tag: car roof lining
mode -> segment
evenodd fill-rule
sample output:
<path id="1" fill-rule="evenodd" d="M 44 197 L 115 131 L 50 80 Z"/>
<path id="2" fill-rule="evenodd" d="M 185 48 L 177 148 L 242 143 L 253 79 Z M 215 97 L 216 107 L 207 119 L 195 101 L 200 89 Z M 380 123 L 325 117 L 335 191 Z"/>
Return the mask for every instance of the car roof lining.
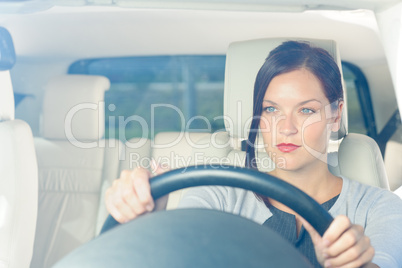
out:
<path id="1" fill-rule="evenodd" d="M 51 11 L 38 14 L 29 14 L 22 16 L 16 16 L 6 21 L 4 25 L 12 34 L 20 60 L 33 54 L 37 58 L 59 59 L 64 58 L 72 62 L 81 58 L 138 56 L 155 55 L 155 50 L 160 55 L 186 55 L 225 54 L 229 44 L 234 41 L 273 37 L 302 37 L 311 38 L 334 39 L 339 43 L 343 59 L 353 62 L 359 62 L 368 59 L 384 60 L 384 56 L 380 41 L 375 33 L 377 27 L 374 14 L 370 11 L 308 11 L 300 13 L 272 13 L 268 15 L 264 12 L 241 12 L 219 11 L 212 12 L 199 10 L 186 11 L 178 10 L 154 10 L 122 9 L 114 8 L 114 12 L 108 12 L 102 7 L 87 7 L 82 9 L 90 11 L 75 12 L 74 14 L 65 9 L 75 9 L 71 7 L 54 7 Z M 303 27 L 294 28 L 294 20 L 303 21 Z M 348 37 L 353 36 L 362 42 L 357 43 Z M 74 40 L 83 40 L 78 47 Z M 337 31 L 327 31 L 336 27 Z M 210 38 L 205 40 L 206 32 Z M 22 42 L 28 38 L 30 42 Z"/>
<path id="2" fill-rule="evenodd" d="M 296 0 L 222 0 L 218 1 L 214 0 L 149 0 L 145 1 L 135 0 L 22 0 L 18 1 L 12 0 L 2 0 L 5 7 L 1 13 L 28 13 L 46 10 L 54 6 L 105 6 L 130 7 L 134 8 L 173 9 L 215 10 L 227 10 L 256 11 L 289 12 L 302 12 L 308 10 L 342 10 L 365 9 L 376 11 L 382 10 L 397 4 L 399 0 L 302 0 L 304 1 Z"/>

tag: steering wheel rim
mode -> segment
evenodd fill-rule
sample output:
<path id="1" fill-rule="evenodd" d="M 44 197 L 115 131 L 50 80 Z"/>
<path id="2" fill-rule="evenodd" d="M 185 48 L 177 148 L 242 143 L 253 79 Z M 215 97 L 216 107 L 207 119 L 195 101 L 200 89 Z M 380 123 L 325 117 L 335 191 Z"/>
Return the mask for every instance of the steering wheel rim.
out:
<path id="1" fill-rule="evenodd" d="M 240 167 L 219 165 L 221 166 L 193 166 L 172 170 L 154 177 L 150 180 L 151 194 L 155 200 L 174 191 L 186 188 L 200 186 L 225 186 L 241 188 L 266 196 L 278 201 L 292 209 L 310 223 L 321 236 L 324 234 L 333 220 L 333 217 L 319 204 L 313 199 L 301 190 L 286 182 L 271 175 L 254 170 Z M 101 232 L 102 233 L 110 229 L 119 224 L 113 217 L 109 216 L 104 225 Z"/>
<path id="2" fill-rule="evenodd" d="M 148 214 L 112 230 L 83 245 L 64 258 L 54 266 L 58 268 L 75 267 L 119 267 L 130 264 L 131 267 L 200 267 L 259 267 L 269 265 L 276 267 L 311 267 L 310 263 L 291 244 L 269 228 L 239 216 L 220 211 L 204 209 L 179 209 Z M 170 192 L 189 187 L 207 185 L 217 185 L 239 187 L 265 195 L 269 196 L 290 207 L 311 223 L 318 232 L 323 233 L 333 220 L 329 213 L 305 193 L 291 185 L 270 175 L 248 169 L 231 166 L 193 166 L 170 171 L 155 177 L 150 181 L 152 196 L 156 199 L 165 195 Z M 110 215 L 103 228 L 103 232 L 118 224 Z"/>

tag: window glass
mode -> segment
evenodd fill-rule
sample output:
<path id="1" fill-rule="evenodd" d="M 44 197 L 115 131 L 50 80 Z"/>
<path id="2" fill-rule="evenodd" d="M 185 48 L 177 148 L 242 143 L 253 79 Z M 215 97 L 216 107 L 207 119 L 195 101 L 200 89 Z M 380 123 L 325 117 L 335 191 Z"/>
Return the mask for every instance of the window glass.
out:
<path id="1" fill-rule="evenodd" d="M 346 66 L 342 64 L 342 68 L 344 80 L 345 83 L 347 96 L 346 97 L 347 102 L 348 122 L 348 131 L 351 133 L 356 133 L 367 134 L 367 129 L 365 125 L 361 104 L 359 98 L 358 92 L 356 88 L 356 82 L 357 78 L 354 72 L 353 72 Z"/>
<path id="2" fill-rule="evenodd" d="M 172 131 L 199 131 L 213 132 L 225 127 L 222 119 L 223 109 L 223 91 L 225 60 L 225 56 L 168 56 L 136 57 L 83 60 L 76 62 L 70 66 L 69 73 L 80 74 L 104 75 L 111 80 L 111 89 L 105 93 L 106 127 L 105 137 L 127 140 L 133 137 L 144 137 L 151 138 L 159 132 Z"/>
<path id="3" fill-rule="evenodd" d="M 99 75 L 108 77 L 111 82 L 111 89 L 105 93 L 106 129 L 105 138 L 114 138 L 125 140 L 135 137 L 142 137 L 151 138 L 159 132 L 172 131 L 198 131 L 212 132 L 225 128 L 222 118 L 223 112 L 223 97 L 225 62 L 225 56 L 221 55 L 202 56 L 161 56 L 89 59 L 77 61 L 70 66 L 69 73 Z M 366 125 L 357 88 L 358 75 L 344 63 L 342 67 L 347 92 L 349 132 L 367 134 Z"/>

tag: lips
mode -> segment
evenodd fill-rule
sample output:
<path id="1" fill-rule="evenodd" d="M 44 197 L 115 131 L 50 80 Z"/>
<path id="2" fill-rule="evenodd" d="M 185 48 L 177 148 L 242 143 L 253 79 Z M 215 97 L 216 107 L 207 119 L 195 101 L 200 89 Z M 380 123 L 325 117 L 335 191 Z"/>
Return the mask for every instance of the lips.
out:
<path id="1" fill-rule="evenodd" d="M 280 143 L 282 144 L 277 144 L 276 146 L 281 152 L 288 153 L 292 152 L 302 146 L 299 146 L 294 144 L 288 143 Z"/>

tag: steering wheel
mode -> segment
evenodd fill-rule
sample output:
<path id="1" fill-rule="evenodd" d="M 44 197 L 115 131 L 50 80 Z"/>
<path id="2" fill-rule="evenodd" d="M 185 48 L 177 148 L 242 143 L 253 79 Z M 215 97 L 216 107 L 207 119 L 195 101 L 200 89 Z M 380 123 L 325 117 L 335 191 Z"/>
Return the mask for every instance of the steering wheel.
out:
<path id="1" fill-rule="evenodd" d="M 145 215 L 110 230 L 114 226 L 119 225 L 110 215 L 106 221 L 103 229 L 105 233 L 73 251 L 54 266 L 58 268 L 73 267 L 260 267 L 312 267 L 310 263 L 289 243 L 272 230 L 240 216 L 218 211 L 203 209 L 181 209 L 177 210 L 162 211 Z M 305 219 L 322 235 L 330 225 L 333 219 L 331 215 L 309 196 L 297 188 L 273 176 L 250 169 L 230 166 L 193 166 L 169 171 L 150 180 L 152 197 L 157 199 L 173 191 L 189 187 L 208 185 L 228 186 L 246 189 L 272 198 L 282 203 L 292 209 Z"/>

